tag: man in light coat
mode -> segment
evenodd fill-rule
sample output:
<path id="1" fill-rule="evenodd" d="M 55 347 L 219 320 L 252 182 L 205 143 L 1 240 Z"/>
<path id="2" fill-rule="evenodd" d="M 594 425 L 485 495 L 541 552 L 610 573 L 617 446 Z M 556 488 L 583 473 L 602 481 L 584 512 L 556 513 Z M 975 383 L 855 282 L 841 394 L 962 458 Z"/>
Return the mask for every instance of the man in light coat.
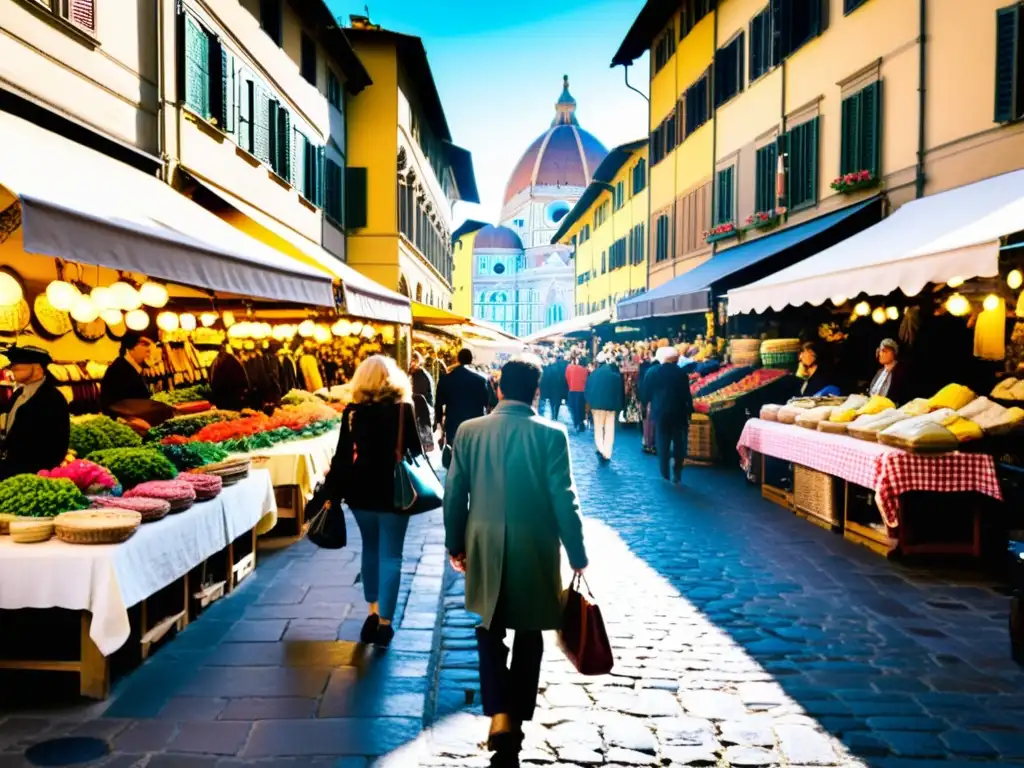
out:
<path id="1" fill-rule="evenodd" d="M 534 409 L 541 375 L 539 360 L 511 360 L 502 368 L 499 389 L 500 402 L 491 415 L 465 422 L 458 430 L 446 486 L 444 505 L 446 545 L 455 569 L 466 573 L 466 609 L 482 616 L 477 636 L 484 713 L 492 718 L 489 745 L 496 753 L 494 765 L 515 765 L 522 741 L 521 722 L 532 719 L 536 703 L 543 645 L 541 632 L 560 628 L 562 591 L 560 545 L 564 545 L 570 566 L 579 573 L 587 564 L 578 499 L 570 462 L 568 437 L 565 427 L 539 416 Z M 509 653 L 504 641 L 507 629 L 516 632 L 510 670 L 506 665 Z"/>

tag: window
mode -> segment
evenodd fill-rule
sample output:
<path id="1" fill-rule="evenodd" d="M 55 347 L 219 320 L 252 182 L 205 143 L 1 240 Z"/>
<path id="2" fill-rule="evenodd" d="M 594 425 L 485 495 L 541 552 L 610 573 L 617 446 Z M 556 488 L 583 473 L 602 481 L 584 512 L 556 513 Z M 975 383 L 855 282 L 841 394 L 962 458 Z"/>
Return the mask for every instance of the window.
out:
<path id="1" fill-rule="evenodd" d="M 635 266 L 643 263 L 645 256 L 644 224 L 638 224 L 632 228 L 629 238 L 629 263 Z"/>
<path id="2" fill-rule="evenodd" d="M 612 271 L 624 267 L 626 263 L 627 239 L 624 237 L 613 243 L 609 250 L 609 269 Z"/>
<path id="3" fill-rule="evenodd" d="M 594 228 L 595 230 L 602 226 L 609 218 L 610 206 L 609 201 L 605 201 L 595 210 L 594 217 Z"/>
<path id="4" fill-rule="evenodd" d="M 788 155 L 787 194 L 787 207 L 792 210 L 813 205 L 817 202 L 818 162 L 818 131 L 819 117 L 795 127 L 780 139 L 781 152 Z"/>
<path id="5" fill-rule="evenodd" d="M 866 170 L 877 176 L 879 172 L 881 82 L 876 82 L 843 100 L 842 105 L 842 125 L 840 175 Z"/>
<path id="6" fill-rule="evenodd" d="M 777 64 L 776 51 L 773 41 L 774 36 L 771 21 L 771 7 L 766 7 L 750 21 L 749 68 L 749 76 L 751 82 L 758 79 Z"/>
<path id="7" fill-rule="evenodd" d="M 261 27 L 272 40 L 280 47 L 282 43 L 282 30 L 283 22 L 282 15 L 281 0 L 260 0 L 260 21 Z"/>
<path id="8" fill-rule="evenodd" d="M 181 59 L 184 102 L 188 108 L 226 133 L 234 133 L 236 129 L 236 61 L 234 56 L 220 44 L 220 40 L 189 14 L 183 13 L 182 18 L 184 29 L 184 51 Z"/>
<path id="9" fill-rule="evenodd" d="M 602 250 L 601 259 L 601 274 L 606 274 L 607 270 L 607 252 Z"/>
<path id="10" fill-rule="evenodd" d="M 325 159 L 325 198 L 324 211 L 327 216 L 338 224 L 343 226 L 344 210 L 344 190 L 343 185 L 344 173 L 342 167 L 332 159 Z"/>
<path id="11" fill-rule="evenodd" d="M 844 0 L 844 14 L 849 14 L 858 8 L 866 2 L 866 0 Z"/>
<path id="12" fill-rule="evenodd" d="M 623 207 L 625 202 L 625 185 L 623 180 L 616 183 L 613 195 L 613 208 L 617 211 Z"/>
<path id="13" fill-rule="evenodd" d="M 685 116 L 686 126 L 685 135 L 689 136 L 708 121 L 709 117 L 708 90 L 708 74 L 706 73 L 685 91 Z"/>
<path id="14" fill-rule="evenodd" d="M 656 229 L 656 262 L 661 262 L 667 260 L 670 254 L 669 241 L 669 218 L 667 214 L 663 214 L 657 218 Z"/>
<path id="15" fill-rule="evenodd" d="M 771 0 L 772 30 L 777 47 L 775 58 L 780 61 L 793 53 L 821 32 L 821 16 L 822 0 Z"/>
<path id="16" fill-rule="evenodd" d="M 650 146 L 652 164 L 656 164 L 665 158 L 678 144 L 677 127 L 677 115 L 679 110 L 678 105 L 672 114 L 665 118 L 657 128 L 652 132 Z"/>
<path id="17" fill-rule="evenodd" d="M 268 104 L 269 113 L 268 122 L 269 127 L 270 165 L 277 175 L 288 182 L 292 181 L 291 172 L 292 134 L 290 113 L 276 100 L 270 100 Z"/>
<path id="18" fill-rule="evenodd" d="M 302 77 L 315 87 L 317 84 L 317 48 L 315 40 L 305 32 L 301 32 L 301 39 L 300 66 L 300 73 Z"/>
<path id="19" fill-rule="evenodd" d="M 238 107 L 238 127 L 237 134 L 239 146 L 251 154 L 255 154 L 254 119 L 256 93 L 254 81 L 242 76 L 239 80 Z"/>
<path id="20" fill-rule="evenodd" d="M 327 96 L 329 103 L 335 107 L 340 111 L 343 111 L 343 99 L 340 82 L 338 78 L 332 70 L 328 67 L 327 74 Z"/>
<path id="21" fill-rule="evenodd" d="M 660 72 L 663 69 L 674 54 L 676 49 L 676 44 L 674 28 L 671 24 L 660 38 L 655 42 L 652 60 L 654 64 L 654 73 Z"/>
<path id="22" fill-rule="evenodd" d="M 367 223 L 367 168 L 346 166 L 345 171 L 345 188 L 344 195 L 346 228 L 351 229 L 365 227 Z"/>
<path id="23" fill-rule="evenodd" d="M 716 107 L 728 101 L 743 90 L 744 80 L 744 35 L 742 31 L 733 41 L 716 52 L 715 61 L 715 75 Z"/>
<path id="24" fill-rule="evenodd" d="M 772 213 L 775 208 L 775 202 L 778 150 L 774 142 L 756 151 L 755 187 L 755 213 Z"/>
<path id="25" fill-rule="evenodd" d="M 55 15 L 67 21 L 92 33 L 96 32 L 95 13 L 96 0 L 36 0 L 39 4 Z"/>
<path id="26" fill-rule="evenodd" d="M 586 224 L 580 229 L 579 236 L 579 242 L 581 245 L 589 240 L 591 232 L 590 229 L 590 224 Z"/>
<path id="27" fill-rule="evenodd" d="M 735 169 L 734 165 L 718 171 L 716 181 L 715 225 L 734 222 L 734 215 L 735 185 L 734 183 Z"/>
<path id="28" fill-rule="evenodd" d="M 632 194 L 636 195 L 645 189 L 647 181 L 646 162 L 644 158 L 640 158 L 634 167 L 632 173 Z"/>
<path id="29" fill-rule="evenodd" d="M 715 0 L 682 0 L 680 33 L 679 38 L 681 41 L 715 6 Z"/>
<path id="30" fill-rule="evenodd" d="M 994 120 L 998 123 L 1010 122 L 1024 117 L 1024 6 L 1019 3 L 996 11 L 996 64 Z"/>

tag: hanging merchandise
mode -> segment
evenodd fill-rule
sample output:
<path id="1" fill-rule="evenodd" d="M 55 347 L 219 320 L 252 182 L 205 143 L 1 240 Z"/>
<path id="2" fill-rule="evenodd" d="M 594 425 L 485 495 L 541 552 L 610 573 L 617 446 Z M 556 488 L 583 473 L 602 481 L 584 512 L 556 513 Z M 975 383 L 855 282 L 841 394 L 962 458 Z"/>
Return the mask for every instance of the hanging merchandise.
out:
<path id="1" fill-rule="evenodd" d="M 899 333 L 900 341 L 910 346 L 914 345 L 920 325 L 920 309 L 917 307 L 907 307 L 904 311 Z"/>
<path id="2" fill-rule="evenodd" d="M 305 389 L 311 392 L 315 392 L 323 388 L 324 385 L 317 360 L 313 355 L 306 354 L 300 359 L 299 368 L 305 384 Z"/>
<path id="3" fill-rule="evenodd" d="M 980 359 L 989 360 L 1005 360 L 1006 352 L 1005 338 L 1006 334 L 1006 314 L 1005 299 L 992 294 L 985 298 L 984 309 L 979 315 L 975 326 L 974 341 L 974 355 Z"/>

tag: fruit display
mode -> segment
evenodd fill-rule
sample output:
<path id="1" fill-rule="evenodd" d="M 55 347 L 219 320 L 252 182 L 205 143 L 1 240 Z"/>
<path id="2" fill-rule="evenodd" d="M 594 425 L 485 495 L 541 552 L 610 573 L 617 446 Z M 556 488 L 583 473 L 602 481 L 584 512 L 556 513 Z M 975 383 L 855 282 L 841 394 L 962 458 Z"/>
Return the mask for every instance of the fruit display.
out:
<path id="1" fill-rule="evenodd" d="M 221 461 L 228 457 L 228 451 L 222 447 L 213 443 L 196 441 L 180 443 L 158 444 L 158 448 L 162 454 L 170 460 L 180 472 Z"/>
<path id="2" fill-rule="evenodd" d="M 89 455 L 88 459 L 105 467 L 113 473 L 125 490 L 130 489 L 143 482 L 154 480 L 166 480 L 175 478 L 177 474 L 174 464 L 155 448 L 147 447 L 138 448 L 119 448 L 97 451 Z"/>
<path id="3" fill-rule="evenodd" d="M 113 493 L 120 489 L 117 480 L 111 472 L 104 467 L 91 461 L 83 459 L 75 459 L 69 463 L 51 470 L 41 470 L 37 475 L 47 478 L 65 478 L 71 480 L 79 490 L 87 494 Z"/>
<path id="4" fill-rule="evenodd" d="M 70 429 L 69 442 L 69 449 L 79 457 L 84 457 L 95 451 L 114 448 L 136 447 L 142 445 L 142 440 L 136 432 L 126 425 L 118 422 L 106 416 L 96 416 L 83 421 L 72 422 Z"/>
<path id="5" fill-rule="evenodd" d="M 727 404 L 751 392 L 769 384 L 788 374 L 788 372 L 783 370 L 762 368 L 753 371 L 748 370 L 747 375 L 695 400 L 694 405 L 696 412 L 705 413 L 728 406 Z"/>
<path id="6" fill-rule="evenodd" d="M 86 509 L 89 505 L 89 501 L 73 482 L 66 478 L 46 478 L 31 474 L 19 474 L 0 482 L 0 509 L 5 513 L 21 516 L 36 517 L 52 517 L 68 511 Z"/>
<path id="7" fill-rule="evenodd" d="M 190 403 L 198 401 L 207 400 L 211 394 L 209 386 L 204 384 L 200 384 L 194 386 L 176 389 L 157 393 L 152 396 L 152 400 L 168 405 L 173 406 L 185 403 Z"/>
<path id="8" fill-rule="evenodd" d="M 174 417 L 150 429 L 146 438 L 147 442 L 156 442 L 172 436 L 187 438 L 191 437 L 210 424 L 241 418 L 238 412 L 223 410 L 211 410 L 202 413 L 179 416 Z"/>
<path id="9" fill-rule="evenodd" d="M 691 394 L 695 397 L 704 397 L 728 385 L 741 380 L 752 372 L 753 368 L 729 365 L 720 367 L 716 372 L 699 379 L 695 383 L 691 383 Z"/>
<path id="10" fill-rule="evenodd" d="M 322 402 L 318 396 L 304 390 L 293 389 L 283 396 L 281 401 L 283 405 L 298 405 L 305 402 L 314 402 L 318 401 Z"/>

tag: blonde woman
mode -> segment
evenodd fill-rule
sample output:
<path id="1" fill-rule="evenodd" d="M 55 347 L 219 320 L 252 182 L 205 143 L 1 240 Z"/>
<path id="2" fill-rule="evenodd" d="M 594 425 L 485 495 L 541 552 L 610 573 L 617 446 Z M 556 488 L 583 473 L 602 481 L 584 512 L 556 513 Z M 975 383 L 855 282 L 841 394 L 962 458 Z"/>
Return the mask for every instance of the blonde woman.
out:
<path id="1" fill-rule="evenodd" d="M 393 622 L 401 578 L 402 556 L 409 515 L 394 512 L 394 473 L 399 452 L 408 451 L 415 457 L 423 454 L 416 426 L 409 378 L 390 357 L 375 355 L 360 363 L 349 385 L 352 400 L 343 413 L 338 447 L 327 480 L 330 500 L 343 500 L 352 511 L 362 535 L 362 581 L 365 599 L 369 604 L 369 614 L 362 628 L 360 639 L 363 643 L 387 647 L 394 636 Z"/>

